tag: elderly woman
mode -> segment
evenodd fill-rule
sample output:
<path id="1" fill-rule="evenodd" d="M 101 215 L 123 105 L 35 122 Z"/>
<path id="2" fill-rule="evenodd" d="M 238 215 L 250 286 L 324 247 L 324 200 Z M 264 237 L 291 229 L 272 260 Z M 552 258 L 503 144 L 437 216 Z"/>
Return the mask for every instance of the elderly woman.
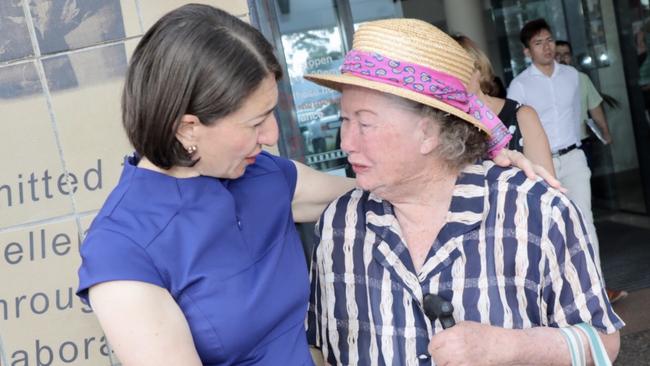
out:
<path id="1" fill-rule="evenodd" d="M 619 346 L 619 330 L 623 325 L 608 302 L 581 215 L 566 196 L 542 182 L 527 180 L 520 170 L 501 168 L 481 159 L 485 152 L 488 134 L 483 126 L 495 116 L 465 89 L 474 69 L 474 61 L 454 40 L 436 28 L 419 20 L 395 19 L 365 23 L 356 32 L 352 51 L 346 55 L 341 75 L 310 75 L 309 80 L 342 91 L 342 146 L 355 172 L 358 187 L 330 204 L 319 220 L 320 242 L 314 250 L 311 273 L 311 296 L 307 323 L 309 344 L 321 349 L 327 363 L 349 365 L 406 365 L 427 364 L 454 365 L 555 364 L 586 363 L 607 364 L 616 357 Z M 431 323 L 424 314 L 423 296 L 433 293 L 451 302 L 456 325 L 444 331 L 439 321 Z"/>

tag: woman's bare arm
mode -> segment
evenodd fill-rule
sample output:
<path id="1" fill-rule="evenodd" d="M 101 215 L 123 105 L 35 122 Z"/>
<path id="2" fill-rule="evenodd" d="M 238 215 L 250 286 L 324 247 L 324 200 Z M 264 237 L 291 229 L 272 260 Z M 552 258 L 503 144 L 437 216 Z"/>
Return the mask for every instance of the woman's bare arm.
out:
<path id="1" fill-rule="evenodd" d="M 519 126 L 524 142 L 524 155 L 534 163 L 542 166 L 550 173 L 555 176 L 550 147 L 547 136 L 542 126 L 538 116 L 535 110 L 528 106 L 522 106 L 517 113 L 517 118 Z"/>
<path id="2" fill-rule="evenodd" d="M 92 286 L 89 291 L 90 303 L 111 346 L 124 366 L 155 366 L 174 365 L 201 366 L 202 363 L 196 351 L 188 324 L 181 310 L 167 290 L 148 283 L 133 281 L 111 281 Z"/>
<path id="3" fill-rule="evenodd" d="M 322 212 L 329 203 L 339 196 L 355 187 L 355 183 L 354 179 L 324 173 L 311 168 L 301 163 L 294 161 L 297 169 L 297 182 L 292 205 L 294 222 L 313 222 L 317 220 Z"/>

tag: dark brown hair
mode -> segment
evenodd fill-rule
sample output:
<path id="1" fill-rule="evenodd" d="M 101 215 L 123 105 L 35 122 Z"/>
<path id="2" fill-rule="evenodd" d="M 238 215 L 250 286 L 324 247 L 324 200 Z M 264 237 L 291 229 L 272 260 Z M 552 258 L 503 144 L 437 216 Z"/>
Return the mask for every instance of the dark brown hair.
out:
<path id="1" fill-rule="evenodd" d="M 556 47 L 559 46 L 564 46 L 568 47 L 570 53 L 572 54 L 572 47 L 570 42 L 562 40 L 556 40 L 555 43 Z"/>
<path id="2" fill-rule="evenodd" d="M 547 30 L 550 34 L 551 32 L 550 26 L 543 18 L 539 18 L 528 22 L 523 26 L 520 32 L 520 40 L 526 49 L 530 47 L 529 43 L 532 38 L 543 30 Z"/>
<path id="3" fill-rule="evenodd" d="M 248 96 L 253 93 L 263 80 L 270 74 L 275 76 L 276 80 L 282 77 L 282 71 L 271 46 L 257 29 L 226 12 L 207 5 L 189 4 L 167 13 L 148 30 L 139 43 L 133 54 L 127 75 L 122 100 L 122 110 L 123 124 L 129 139 L 138 154 L 144 156 L 157 166 L 166 169 L 175 166 L 191 166 L 196 163 L 176 138 L 181 116 L 188 114 L 196 115 L 202 124 L 211 125 L 217 120 L 237 110 Z"/>

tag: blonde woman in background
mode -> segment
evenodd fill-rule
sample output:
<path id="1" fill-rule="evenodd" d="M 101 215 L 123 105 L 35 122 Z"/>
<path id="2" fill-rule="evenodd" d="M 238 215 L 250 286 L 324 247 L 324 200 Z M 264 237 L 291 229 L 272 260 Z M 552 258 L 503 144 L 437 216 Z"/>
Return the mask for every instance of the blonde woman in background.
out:
<path id="1" fill-rule="evenodd" d="M 519 103 L 513 100 L 500 98 L 495 96 L 498 91 L 498 87 L 494 81 L 495 77 L 492 65 L 487 57 L 470 38 L 463 35 L 453 37 L 474 59 L 476 70 L 467 89 L 476 94 L 486 103 L 490 110 L 494 111 L 508 128 L 513 135 L 508 148 L 522 152 L 529 159 L 534 163 L 540 165 L 553 174 L 554 170 L 548 139 L 535 110 L 531 107 Z"/>

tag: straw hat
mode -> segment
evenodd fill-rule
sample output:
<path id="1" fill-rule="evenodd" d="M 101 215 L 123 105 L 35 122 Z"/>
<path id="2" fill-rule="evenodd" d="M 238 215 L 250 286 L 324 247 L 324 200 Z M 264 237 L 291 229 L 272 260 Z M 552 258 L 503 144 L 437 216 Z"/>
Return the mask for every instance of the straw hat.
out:
<path id="1" fill-rule="evenodd" d="M 418 65 L 456 78 L 466 87 L 474 70 L 474 60 L 454 39 L 436 27 L 426 22 L 415 19 L 405 19 L 389 19 L 374 21 L 362 24 L 354 34 L 352 51 L 359 51 L 378 54 L 391 59 Z M 427 105 L 454 115 L 476 126 L 490 135 L 490 131 L 475 117 L 457 108 L 429 95 L 425 95 L 404 87 L 367 79 L 348 73 L 339 74 L 310 74 L 303 76 L 308 80 L 340 92 L 345 85 L 351 85 L 363 87 L 395 95 Z"/>

